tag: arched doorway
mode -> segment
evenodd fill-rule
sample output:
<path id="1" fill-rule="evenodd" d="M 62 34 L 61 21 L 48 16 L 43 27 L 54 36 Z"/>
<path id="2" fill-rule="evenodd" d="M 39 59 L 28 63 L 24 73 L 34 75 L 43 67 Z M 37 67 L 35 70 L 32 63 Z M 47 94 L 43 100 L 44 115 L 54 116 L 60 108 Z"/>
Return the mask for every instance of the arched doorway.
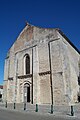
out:
<path id="1" fill-rule="evenodd" d="M 27 82 L 25 85 L 24 83 L 24 102 L 30 102 L 30 86 Z"/>

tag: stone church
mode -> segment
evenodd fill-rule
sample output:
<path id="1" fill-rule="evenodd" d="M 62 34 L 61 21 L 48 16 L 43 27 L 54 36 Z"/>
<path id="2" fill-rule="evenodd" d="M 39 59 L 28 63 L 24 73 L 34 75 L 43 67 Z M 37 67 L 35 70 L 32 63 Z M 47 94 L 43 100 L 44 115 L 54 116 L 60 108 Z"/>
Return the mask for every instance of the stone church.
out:
<path id="1" fill-rule="evenodd" d="M 37 27 L 29 24 L 27 23 L 25 27 L 19 35 L 15 42 L 14 43 L 9 50 L 5 59 L 4 74 L 4 101 L 6 101 L 9 103 L 22 103 L 27 102 L 31 104 L 46 104 L 63 105 L 67 105 L 72 104 L 79 101 L 79 96 L 80 76 L 80 52 L 73 44 L 64 34 L 60 29 L 44 28 Z"/>

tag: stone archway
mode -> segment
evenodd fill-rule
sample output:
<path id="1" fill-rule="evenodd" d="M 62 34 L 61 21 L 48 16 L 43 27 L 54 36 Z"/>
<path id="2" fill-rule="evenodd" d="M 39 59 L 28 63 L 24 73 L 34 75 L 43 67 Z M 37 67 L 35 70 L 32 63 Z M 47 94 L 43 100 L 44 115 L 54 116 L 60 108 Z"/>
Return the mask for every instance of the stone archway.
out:
<path id="1" fill-rule="evenodd" d="M 30 85 L 27 83 L 25 83 L 24 86 L 24 102 L 30 102 Z"/>

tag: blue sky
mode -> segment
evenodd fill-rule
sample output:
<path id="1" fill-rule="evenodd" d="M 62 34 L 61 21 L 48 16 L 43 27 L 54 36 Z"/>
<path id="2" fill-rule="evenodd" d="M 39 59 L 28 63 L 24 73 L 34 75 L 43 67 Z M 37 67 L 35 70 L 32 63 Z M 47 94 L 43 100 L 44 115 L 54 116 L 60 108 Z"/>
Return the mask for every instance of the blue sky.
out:
<path id="1" fill-rule="evenodd" d="M 16 39 L 21 31 L 24 27 L 27 21 L 31 24 L 37 26 L 49 28 L 60 28 L 73 43 L 80 51 L 80 0 L 0 0 L 0 84 L 3 84 L 4 66 L 4 60 L 6 56 L 6 54 L 8 50 Z"/>

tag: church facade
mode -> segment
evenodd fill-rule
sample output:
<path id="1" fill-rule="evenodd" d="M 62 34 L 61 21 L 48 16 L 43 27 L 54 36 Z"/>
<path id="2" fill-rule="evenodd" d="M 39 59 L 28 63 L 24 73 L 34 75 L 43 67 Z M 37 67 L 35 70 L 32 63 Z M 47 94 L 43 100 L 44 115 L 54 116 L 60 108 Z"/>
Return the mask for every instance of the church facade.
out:
<path id="1" fill-rule="evenodd" d="M 26 102 L 34 104 L 38 103 L 39 104 L 46 104 L 63 105 L 67 105 L 71 103 L 74 103 L 78 101 L 79 87 L 79 81 L 80 75 L 79 68 L 80 56 L 80 52 L 71 42 L 59 29 L 53 29 L 41 28 L 33 26 L 29 24 L 26 25 L 26 26 L 19 35 L 17 39 L 14 43 L 9 50 L 5 59 L 4 74 L 4 86 L 3 99 L 9 103 L 14 103 L 14 102 L 18 103 L 22 103 Z"/>

